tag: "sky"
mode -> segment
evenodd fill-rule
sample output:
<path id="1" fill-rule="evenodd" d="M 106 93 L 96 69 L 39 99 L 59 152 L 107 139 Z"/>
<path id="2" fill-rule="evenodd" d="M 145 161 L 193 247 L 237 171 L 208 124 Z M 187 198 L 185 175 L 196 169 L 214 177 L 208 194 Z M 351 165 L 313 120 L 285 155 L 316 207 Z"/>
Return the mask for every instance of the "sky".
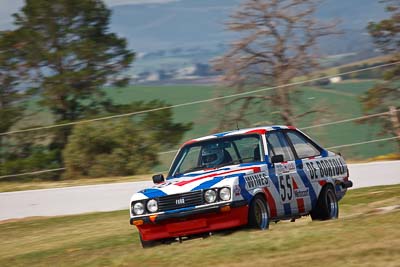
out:
<path id="1" fill-rule="evenodd" d="M 11 15 L 19 10 L 23 6 L 24 0 L 0 0 L 0 30 L 10 29 L 13 19 Z M 104 0 L 107 6 L 111 7 L 112 6 L 131 4 L 165 4 L 165 3 L 181 1 L 182 0 Z"/>

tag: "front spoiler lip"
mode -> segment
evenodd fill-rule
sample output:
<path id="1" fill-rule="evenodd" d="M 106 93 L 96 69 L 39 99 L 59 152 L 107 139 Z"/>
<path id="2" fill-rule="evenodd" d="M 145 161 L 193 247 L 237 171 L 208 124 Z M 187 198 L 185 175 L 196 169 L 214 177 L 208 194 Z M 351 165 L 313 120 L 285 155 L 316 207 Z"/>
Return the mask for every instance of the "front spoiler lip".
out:
<path id="1" fill-rule="evenodd" d="M 187 217 L 191 215 L 195 215 L 209 213 L 217 212 L 221 209 L 220 208 L 225 206 L 229 206 L 233 208 L 244 206 L 248 204 L 249 203 L 245 200 L 239 200 L 241 201 L 236 201 L 229 203 L 224 203 L 219 205 L 204 207 L 202 207 L 187 211 L 183 211 L 174 213 L 162 214 L 158 214 L 155 220 L 151 222 L 150 218 L 151 214 L 140 217 L 131 218 L 130 220 L 130 224 L 133 225 L 133 221 L 142 220 L 143 220 L 143 223 L 156 223 L 169 219 L 177 219 Z"/>

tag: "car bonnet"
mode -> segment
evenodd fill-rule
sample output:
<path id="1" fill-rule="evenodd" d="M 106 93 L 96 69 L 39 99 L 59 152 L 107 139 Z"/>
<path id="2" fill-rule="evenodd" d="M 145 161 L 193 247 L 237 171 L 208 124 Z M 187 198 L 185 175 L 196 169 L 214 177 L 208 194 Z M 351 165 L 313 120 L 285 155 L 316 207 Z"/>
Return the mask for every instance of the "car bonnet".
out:
<path id="1" fill-rule="evenodd" d="M 246 175 L 263 171 L 264 171 L 268 168 L 265 164 L 241 164 L 239 165 L 227 166 L 216 169 L 205 169 L 205 170 L 187 173 L 178 178 L 169 179 L 165 182 L 147 189 L 141 190 L 132 197 L 132 200 L 137 200 L 151 198 L 155 198 L 164 196 L 205 189 L 213 187 L 228 186 L 232 184 L 234 179 Z"/>

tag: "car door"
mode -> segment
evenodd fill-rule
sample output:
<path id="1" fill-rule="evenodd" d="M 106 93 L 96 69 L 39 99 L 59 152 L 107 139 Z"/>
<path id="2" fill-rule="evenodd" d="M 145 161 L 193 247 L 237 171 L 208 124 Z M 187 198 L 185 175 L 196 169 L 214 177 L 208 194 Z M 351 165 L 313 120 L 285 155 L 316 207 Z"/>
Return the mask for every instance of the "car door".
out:
<path id="1" fill-rule="evenodd" d="M 298 208 L 300 213 L 308 213 L 316 202 L 320 187 L 319 182 L 320 174 L 319 163 L 319 158 L 321 158 L 321 149 L 305 136 L 296 130 L 289 130 L 285 132 L 292 147 L 296 158 L 296 168 L 298 175 L 295 184 L 294 193 Z"/>
<path id="2" fill-rule="evenodd" d="M 275 200 L 277 208 L 277 217 L 290 217 L 297 214 L 292 212 L 294 211 L 293 206 L 296 205 L 294 194 L 294 186 L 293 181 L 297 175 L 295 163 L 295 156 L 290 145 L 287 140 L 283 132 L 279 131 L 275 131 L 267 133 L 266 138 L 267 138 L 268 154 L 270 162 L 269 167 L 269 176 L 275 187 L 270 188 Z M 280 155 L 284 157 L 278 162 L 272 162 L 273 159 Z"/>

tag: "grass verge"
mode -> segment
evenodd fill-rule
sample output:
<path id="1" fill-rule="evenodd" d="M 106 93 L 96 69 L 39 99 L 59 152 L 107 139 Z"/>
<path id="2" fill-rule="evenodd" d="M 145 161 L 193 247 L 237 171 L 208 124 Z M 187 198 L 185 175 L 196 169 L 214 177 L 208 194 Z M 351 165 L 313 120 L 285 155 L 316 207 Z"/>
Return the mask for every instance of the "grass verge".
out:
<path id="1" fill-rule="evenodd" d="M 286 222 L 271 225 L 269 231 L 262 231 L 239 229 L 229 234 L 218 234 L 206 239 L 196 239 L 179 244 L 165 245 L 145 250 L 141 249 L 136 230 L 128 222 L 128 211 L 120 211 L 61 217 L 29 219 L 0 224 L 0 266 L 211 266 L 258 266 L 267 265 L 304 266 L 398 266 L 400 259 L 400 229 L 398 225 L 400 214 L 400 209 L 379 209 L 400 204 L 400 185 L 359 189 L 350 191 L 340 203 L 341 217 L 338 221 L 312 222 L 309 217 L 298 220 L 294 223 Z"/>

